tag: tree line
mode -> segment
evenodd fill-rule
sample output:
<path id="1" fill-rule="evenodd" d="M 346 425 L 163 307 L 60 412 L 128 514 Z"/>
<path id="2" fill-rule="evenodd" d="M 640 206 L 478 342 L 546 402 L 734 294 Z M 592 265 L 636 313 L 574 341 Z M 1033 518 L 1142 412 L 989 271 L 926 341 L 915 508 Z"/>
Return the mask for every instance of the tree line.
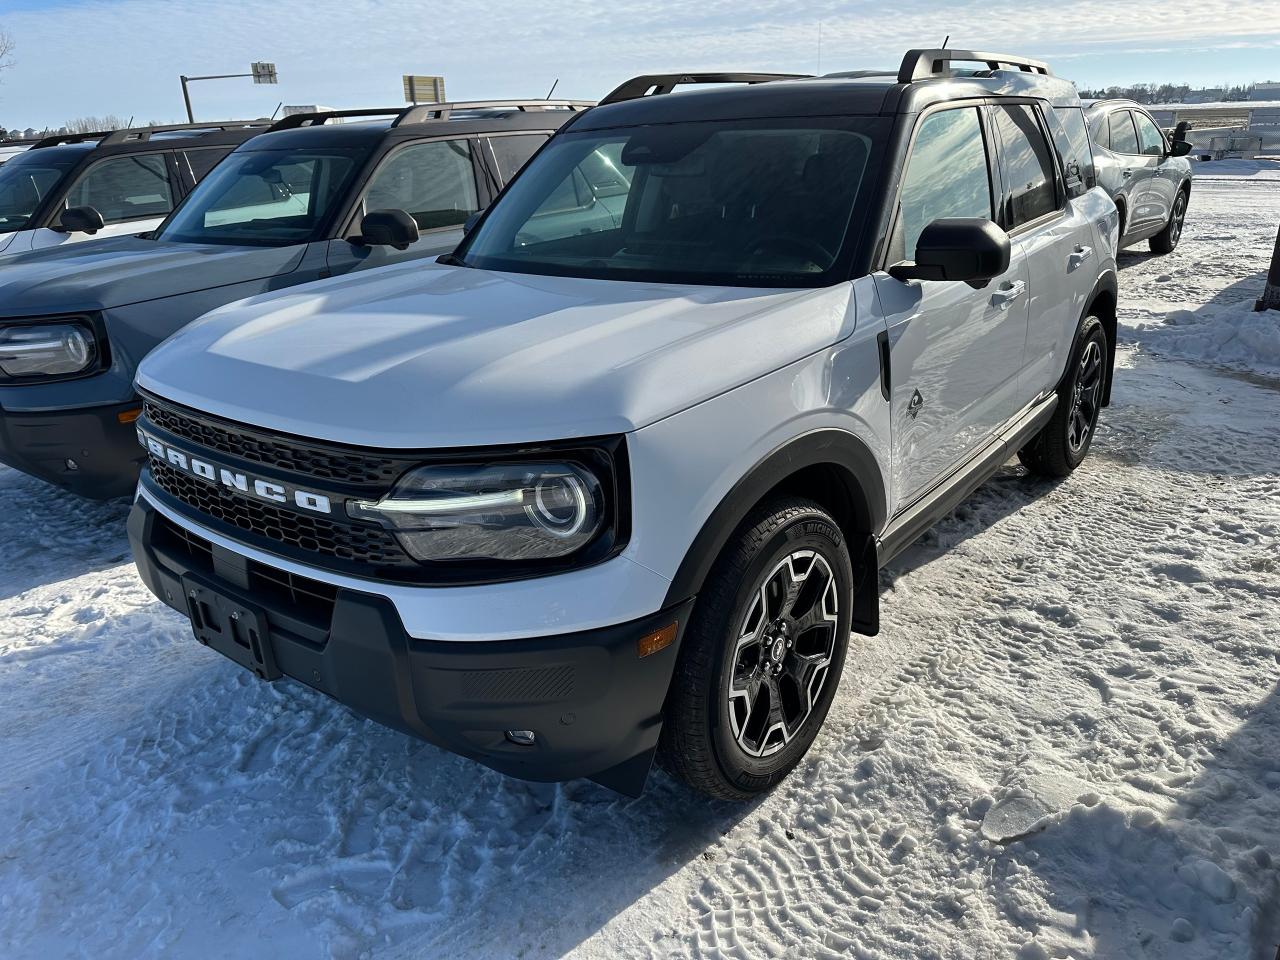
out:
<path id="1" fill-rule="evenodd" d="M 1254 88 L 1254 84 L 1238 85 L 1225 84 L 1211 89 L 1194 88 L 1186 84 L 1158 83 L 1142 83 L 1128 86 L 1111 86 L 1104 88 L 1078 88 L 1081 99 L 1130 99 L 1142 104 L 1183 103 L 1193 94 L 1211 94 L 1214 100 L 1229 101 L 1246 101 Z"/>

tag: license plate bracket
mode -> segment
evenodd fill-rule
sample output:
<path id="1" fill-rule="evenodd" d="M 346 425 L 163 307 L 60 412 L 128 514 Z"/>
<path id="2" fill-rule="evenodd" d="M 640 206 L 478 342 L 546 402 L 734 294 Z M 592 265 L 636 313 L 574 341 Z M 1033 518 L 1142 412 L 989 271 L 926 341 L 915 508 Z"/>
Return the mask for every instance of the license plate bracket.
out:
<path id="1" fill-rule="evenodd" d="M 188 575 L 183 578 L 183 586 L 193 632 L 197 640 L 250 670 L 262 679 L 270 681 L 278 679 L 283 675 L 276 663 L 266 616 L 262 611 Z"/>

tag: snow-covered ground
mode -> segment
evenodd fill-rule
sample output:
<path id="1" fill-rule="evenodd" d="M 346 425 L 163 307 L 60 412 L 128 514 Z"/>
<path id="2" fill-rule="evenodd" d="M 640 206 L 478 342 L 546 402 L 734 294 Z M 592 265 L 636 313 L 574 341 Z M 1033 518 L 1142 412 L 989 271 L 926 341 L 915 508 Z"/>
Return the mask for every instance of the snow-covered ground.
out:
<path id="1" fill-rule="evenodd" d="M 518 783 L 379 727 L 291 682 L 268 686 L 191 640 L 185 621 L 152 600 L 133 573 L 123 530 L 125 505 L 88 505 L 0 469 L 0 956 L 7 958 L 617 957 L 1112 958 L 1273 959 L 1280 933 L 1280 385 L 1248 343 L 1225 349 L 1212 328 L 1257 296 L 1280 213 L 1280 178 L 1199 172 L 1183 246 L 1171 257 L 1124 256 L 1122 349 L 1116 393 L 1087 464 L 1065 483 L 1032 480 L 1012 464 L 883 574 L 883 635 L 858 642 L 825 732 L 798 771 L 765 800 L 744 807 L 708 802 L 657 774 L 644 798 L 630 802 L 584 781 L 558 786 Z"/>

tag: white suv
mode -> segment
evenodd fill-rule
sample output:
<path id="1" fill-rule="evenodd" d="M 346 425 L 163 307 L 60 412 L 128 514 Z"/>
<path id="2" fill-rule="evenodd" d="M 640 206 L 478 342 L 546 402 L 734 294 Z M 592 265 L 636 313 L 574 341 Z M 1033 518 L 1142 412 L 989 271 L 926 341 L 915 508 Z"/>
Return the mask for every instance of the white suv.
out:
<path id="1" fill-rule="evenodd" d="M 289 675 L 372 717 L 515 776 L 552 781 L 585 775 L 623 792 L 639 792 L 656 753 L 673 772 L 712 795 L 744 799 L 778 782 L 807 751 L 833 698 L 851 632 L 877 632 L 877 569 L 1017 452 L 1031 469 L 1061 477 L 1082 461 L 1109 392 L 1115 324 L 1116 207 L 1093 182 L 1088 139 L 1075 89 L 1032 60 L 960 51 L 911 51 L 898 74 L 794 79 L 728 74 L 637 78 L 555 134 L 443 263 L 393 265 L 227 305 L 176 335 L 141 364 L 139 437 L 150 453 L 129 525 L 141 577 L 159 597 L 191 618 L 197 638 L 268 679 Z M 676 83 L 743 82 L 666 96 Z"/>

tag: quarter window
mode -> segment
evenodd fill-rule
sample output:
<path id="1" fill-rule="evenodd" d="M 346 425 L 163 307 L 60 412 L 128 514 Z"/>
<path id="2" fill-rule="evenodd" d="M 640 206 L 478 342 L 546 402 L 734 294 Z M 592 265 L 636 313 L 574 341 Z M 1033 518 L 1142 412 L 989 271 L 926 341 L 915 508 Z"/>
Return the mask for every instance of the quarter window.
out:
<path id="1" fill-rule="evenodd" d="M 1005 190 L 1004 211 L 1008 228 L 1012 229 L 1058 210 L 1057 174 L 1051 150 L 1033 108 L 1025 104 L 995 106 L 992 116 L 1001 141 L 1001 171 Z"/>
<path id="2" fill-rule="evenodd" d="M 1064 174 L 1069 197 L 1078 197 L 1094 186 L 1096 182 L 1094 163 L 1083 112 L 1079 107 L 1062 107 L 1054 110 L 1058 123 L 1054 131 L 1054 136 L 1064 167 Z"/>
<path id="3" fill-rule="evenodd" d="M 173 200 L 165 156 L 156 154 L 119 157 L 103 161 L 94 166 L 68 190 L 65 207 L 92 206 L 101 214 L 105 223 L 110 224 L 136 219 L 162 217 L 173 209 Z"/>
<path id="4" fill-rule="evenodd" d="M 1160 157 L 1164 155 L 1165 145 L 1163 137 L 1160 131 L 1153 121 L 1147 115 L 1134 111 L 1133 115 L 1138 131 L 1140 148 L 1143 155 Z"/>
<path id="5" fill-rule="evenodd" d="M 913 258 L 920 234 L 928 224 L 937 219 L 959 217 L 992 218 L 991 185 L 987 154 L 979 115 L 976 107 L 941 111 L 927 116 L 920 124 L 905 173 L 901 196 L 900 243 L 895 252 L 895 259 Z"/>
<path id="6" fill-rule="evenodd" d="M 1111 114 L 1109 118 L 1110 146 L 1112 151 L 1123 154 L 1135 155 L 1139 154 L 1138 140 L 1131 116 L 1130 111 L 1118 111 Z"/>
<path id="7" fill-rule="evenodd" d="M 470 144 L 464 140 L 447 140 L 411 144 L 392 153 L 374 175 L 366 192 L 364 204 L 366 212 L 381 209 L 400 209 L 410 214 L 422 231 L 463 224 L 479 207 Z"/>

